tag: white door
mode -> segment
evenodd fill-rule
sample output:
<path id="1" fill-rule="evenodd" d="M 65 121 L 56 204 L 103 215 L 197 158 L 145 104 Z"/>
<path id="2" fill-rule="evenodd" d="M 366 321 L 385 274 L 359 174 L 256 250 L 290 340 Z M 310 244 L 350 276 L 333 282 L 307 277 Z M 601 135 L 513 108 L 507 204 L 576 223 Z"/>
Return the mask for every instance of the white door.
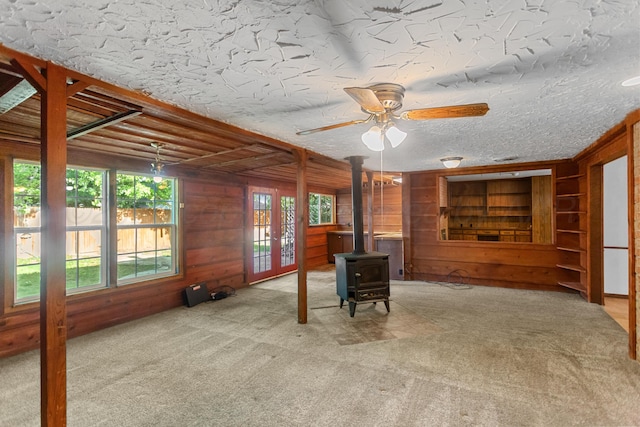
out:
<path id="1" fill-rule="evenodd" d="M 628 279 L 629 275 L 628 252 L 628 222 L 627 199 L 627 155 L 603 165 L 604 207 L 603 215 L 604 241 L 604 294 L 628 295 Z"/>

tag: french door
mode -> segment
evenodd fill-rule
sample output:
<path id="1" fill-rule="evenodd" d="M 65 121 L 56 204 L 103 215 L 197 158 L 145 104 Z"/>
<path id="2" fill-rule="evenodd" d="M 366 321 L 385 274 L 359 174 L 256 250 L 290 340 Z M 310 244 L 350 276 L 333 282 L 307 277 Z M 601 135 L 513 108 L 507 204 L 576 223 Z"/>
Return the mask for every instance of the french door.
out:
<path id="1" fill-rule="evenodd" d="M 293 194 L 270 188 L 254 187 L 249 187 L 248 196 L 248 211 L 247 226 L 251 237 L 248 241 L 247 254 L 248 264 L 248 281 L 251 283 L 288 272 L 296 270 L 297 266 L 296 241 L 296 231 L 295 198 Z"/>

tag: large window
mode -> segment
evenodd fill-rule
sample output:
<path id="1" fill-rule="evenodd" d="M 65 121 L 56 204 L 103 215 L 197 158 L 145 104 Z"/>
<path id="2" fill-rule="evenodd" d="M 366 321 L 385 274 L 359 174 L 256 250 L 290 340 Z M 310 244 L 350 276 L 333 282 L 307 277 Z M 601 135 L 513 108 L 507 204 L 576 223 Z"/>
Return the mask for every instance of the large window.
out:
<path id="1" fill-rule="evenodd" d="M 116 227 L 109 226 L 107 191 L 108 171 L 85 168 L 68 167 L 66 177 L 66 283 L 67 293 L 71 293 L 135 282 L 177 273 L 176 248 L 176 180 L 167 178 L 156 184 L 151 177 L 122 173 L 116 174 Z M 41 195 L 40 164 L 16 161 L 14 165 L 14 192 L 13 196 L 15 257 L 15 300 L 21 302 L 36 301 L 40 296 L 41 262 Z M 109 233 L 117 233 L 116 259 L 109 259 Z M 116 263 L 117 277 L 109 278 L 110 265 Z"/>
<path id="2" fill-rule="evenodd" d="M 329 224 L 334 223 L 334 197 L 335 196 L 315 193 L 309 193 L 309 221 L 310 225 Z"/>
<path id="3" fill-rule="evenodd" d="M 175 192 L 175 182 L 170 179 L 164 179 L 157 184 L 151 177 L 120 173 L 117 176 L 117 275 L 119 283 L 134 281 L 142 276 L 175 274 L 176 269 L 175 252 L 176 243 Z"/>
<path id="4" fill-rule="evenodd" d="M 105 246 L 106 222 L 103 207 L 105 203 L 104 190 L 105 171 L 74 168 L 67 168 L 66 185 L 67 194 L 66 209 L 66 288 L 69 293 L 80 290 L 106 286 L 105 259 Z M 40 292 L 41 248 L 41 207 L 40 164 L 17 162 L 14 165 L 14 210 L 15 262 L 15 299 L 25 301 L 38 299 Z"/>

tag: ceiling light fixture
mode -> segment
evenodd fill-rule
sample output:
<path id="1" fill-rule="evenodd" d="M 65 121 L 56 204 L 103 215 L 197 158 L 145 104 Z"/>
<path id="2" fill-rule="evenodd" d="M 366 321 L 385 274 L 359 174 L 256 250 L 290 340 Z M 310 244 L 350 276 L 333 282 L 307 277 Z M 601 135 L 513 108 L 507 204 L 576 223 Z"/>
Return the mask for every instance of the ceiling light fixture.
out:
<path id="1" fill-rule="evenodd" d="M 640 76 L 636 76 L 628 79 L 622 82 L 622 86 L 628 87 L 638 85 L 640 85 Z"/>
<path id="2" fill-rule="evenodd" d="M 463 157 L 448 157 L 440 159 L 440 160 L 446 168 L 455 168 L 459 166 Z"/>
<path id="3" fill-rule="evenodd" d="M 153 180 L 155 183 L 159 183 L 163 180 L 162 176 L 164 164 L 160 161 L 160 150 L 161 144 L 157 143 L 151 143 L 152 147 L 156 148 L 156 154 L 155 161 L 151 163 L 151 171 L 153 174 Z"/>
<path id="4" fill-rule="evenodd" d="M 384 141 L 385 135 L 394 149 L 399 146 L 406 138 L 407 134 L 396 127 L 394 123 L 389 121 L 381 127 L 377 125 L 372 126 L 367 132 L 363 133 L 361 138 L 363 143 L 372 151 L 384 151 Z"/>

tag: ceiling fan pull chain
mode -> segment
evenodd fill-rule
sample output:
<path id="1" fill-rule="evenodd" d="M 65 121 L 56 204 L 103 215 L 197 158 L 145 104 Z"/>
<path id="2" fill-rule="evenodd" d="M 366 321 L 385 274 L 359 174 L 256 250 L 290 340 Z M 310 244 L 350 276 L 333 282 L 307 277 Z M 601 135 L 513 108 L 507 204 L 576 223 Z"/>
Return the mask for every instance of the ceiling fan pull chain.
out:
<path id="1" fill-rule="evenodd" d="M 384 186 L 383 165 L 383 151 L 380 151 L 380 168 L 381 188 L 380 195 L 381 203 L 380 201 L 381 207 L 381 220 L 380 231 L 384 231 L 384 198 L 383 194 L 384 190 L 383 191 Z"/>

